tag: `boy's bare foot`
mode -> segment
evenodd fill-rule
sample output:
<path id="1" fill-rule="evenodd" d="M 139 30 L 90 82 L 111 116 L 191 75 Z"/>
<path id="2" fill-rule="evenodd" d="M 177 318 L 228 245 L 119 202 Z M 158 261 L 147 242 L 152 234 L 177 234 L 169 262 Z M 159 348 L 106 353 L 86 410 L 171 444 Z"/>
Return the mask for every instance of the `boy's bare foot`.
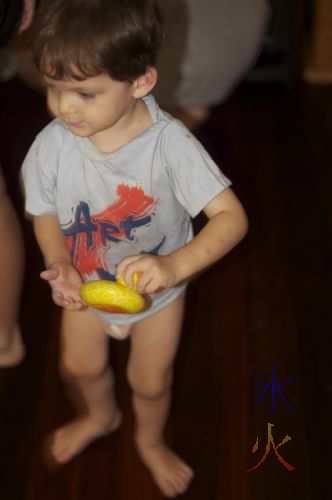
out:
<path id="1" fill-rule="evenodd" d="M 24 359 L 25 355 L 25 348 L 22 340 L 21 333 L 19 326 L 18 325 L 14 327 L 11 335 L 5 339 L 0 336 L 0 368 L 14 367 L 20 363 Z"/>
<path id="2" fill-rule="evenodd" d="M 170 449 L 162 443 L 154 448 L 147 448 L 143 447 L 138 444 L 139 453 L 143 461 L 150 471 L 159 488 L 164 495 L 168 497 L 174 497 L 185 492 L 193 478 L 194 474 L 191 468 Z"/>
<path id="3" fill-rule="evenodd" d="M 49 450 L 51 457 L 56 463 L 61 464 L 67 463 L 82 451 L 95 440 L 108 434 L 118 429 L 122 421 L 122 414 L 118 409 L 117 411 L 108 423 L 101 423 L 90 417 L 86 417 L 78 419 L 60 428 L 53 433 L 50 444 L 50 450 Z"/>

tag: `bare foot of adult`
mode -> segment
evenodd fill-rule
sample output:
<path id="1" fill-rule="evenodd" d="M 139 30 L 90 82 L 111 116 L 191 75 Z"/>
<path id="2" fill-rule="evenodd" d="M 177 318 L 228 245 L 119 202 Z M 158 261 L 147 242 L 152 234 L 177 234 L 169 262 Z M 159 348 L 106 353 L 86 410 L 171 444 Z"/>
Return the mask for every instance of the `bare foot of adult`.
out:
<path id="1" fill-rule="evenodd" d="M 169 448 L 162 443 L 154 448 L 147 448 L 143 447 L 138 444 L 138 450 L 141 458 L 150 471 L 161 492 L 168 497 L 175 497 L 180 494 L 182 494 L 187 490 L 194 475 L 193 470 Z"/>
<path id="2" fill-rule="evenodd" d="M 80 418 L 56 430 L 51 437 L 49 453 L 50 453 L 50 458 L 54 460 L 56 464 L 63 464 L 68 462 L 82 451 L 95 440 L 117 430 L 122 421 L 122 414 L 118 409 L 108 423 L 101 423 L 93 418 L 89 417 Z"/>
<path id="3" fill-rule="evenodd" d="M 25 348 L 22 340 L 21 333 L 19 326 L 17 324 L 9 336 L 4 337 L 0 337 L 0 368 L 5 368 L 17 366 L 25 357 Z"/>

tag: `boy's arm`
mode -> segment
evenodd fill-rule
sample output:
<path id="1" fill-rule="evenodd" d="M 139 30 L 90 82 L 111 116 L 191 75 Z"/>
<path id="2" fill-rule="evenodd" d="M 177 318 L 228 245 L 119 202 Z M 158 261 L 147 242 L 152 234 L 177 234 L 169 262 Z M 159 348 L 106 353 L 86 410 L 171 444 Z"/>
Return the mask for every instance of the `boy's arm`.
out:
<path id="1" fill-rule="evenodd" d="M 44 258 L 45 265 L 47 269 L 42 272 L 40 276 L 47 281 L 51 285 L 53 299 L 56 304 L 72 310 L 80 309 L 83 305 L 79 295 L 79 288 L 82 282 L 81 276 L 78 272 L 72 265 L 70 252 L 66 244 L 58 219 L 56 215 L 43 215 L 34 217 L 33 224 L 36 238 Z"/>
<path id="2" fill-rule="evenodd" d="M 203 210 L 209 220 L 200 232 L 196 235 L 192 241 L 175 251 L 169 256 L 173 262 L 176 269 L 177 282 L 180 282 L 193 276 L 213 264 L 225 255 L 240 242 L 247 232 L 248 226 L 247 216 L 239 200 L 230 188 L 228 188 L 217 196 L 205 206 Z"/>
<path id="3" fill-rule="evenodd" d="M 117 275 L 123 275 L 128 284 L 132 286 L 132 276 L 134 272 L 142 273 L 136 288 L 141 292 L 152 293 L 160 289 L 173 286 L 192 277 L 216 262 L 231 250 L 246 234 L 248 225 L 246 214 L 240 202 L 232 190 L 228 188 L 217 196 L 203 209 L 209 220 L 203 229 L 196 235 L 192 241 L 168 255 L 157 257 L 146 255 L 135 256 L 124 259 L 119 265 Z"/>
<path id="4" fill-rule="evenodd" d="M 41 216 L 35 216 L 33 220 L 33 225 L 36 238 L 44 258 L 45 266 L 48 268 L 53 262 L 61 262 L 69 264 L 71 263 L 71 258 L 70 253 L 65 241 L 58 219 L 56 215 L 43 215 Z"/>

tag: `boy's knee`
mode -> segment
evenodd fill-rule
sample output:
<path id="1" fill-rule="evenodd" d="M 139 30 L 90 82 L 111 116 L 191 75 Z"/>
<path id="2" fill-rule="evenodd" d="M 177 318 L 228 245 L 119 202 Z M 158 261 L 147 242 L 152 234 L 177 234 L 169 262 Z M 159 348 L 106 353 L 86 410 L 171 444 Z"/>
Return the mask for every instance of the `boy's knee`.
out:
<path id="1" fill-rule="evenodd" d="M 101 376 L 105 371 L 107 364 L 103 363 L 96 363 L 91 360 L 87 361 L 83 361 L 76 358 L 72 358 L 68 356 L 64 356 L 60 359 L 59 368 L 60 372 L 63 378 L 66 379 L 83 377 L 86 378 L 93 378 Z"/>
<path id="2" fill-rule="evenodd" d="M 172 370 L 163 376 L 157 377 L 141 377 L 137 376 L 128 369 L 127 377 L 130 385 L 134 393 L 138 396 L 147 399 L 154 400 L 159 399 L 164 396 L 168 393 L 171 387 L 172 383 Z"/>

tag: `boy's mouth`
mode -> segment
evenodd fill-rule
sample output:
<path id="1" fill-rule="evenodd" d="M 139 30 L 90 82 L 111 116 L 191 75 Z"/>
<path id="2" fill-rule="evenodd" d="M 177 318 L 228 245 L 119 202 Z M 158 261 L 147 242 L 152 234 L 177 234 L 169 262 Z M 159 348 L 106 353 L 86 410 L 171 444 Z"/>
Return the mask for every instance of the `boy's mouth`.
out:
<path id="1" fill-rule="evenodd" d="M 65 124 L 70 128 L 82 128 L 84 124 L 83 122 L 69 122 L 65 121 Z"/>

